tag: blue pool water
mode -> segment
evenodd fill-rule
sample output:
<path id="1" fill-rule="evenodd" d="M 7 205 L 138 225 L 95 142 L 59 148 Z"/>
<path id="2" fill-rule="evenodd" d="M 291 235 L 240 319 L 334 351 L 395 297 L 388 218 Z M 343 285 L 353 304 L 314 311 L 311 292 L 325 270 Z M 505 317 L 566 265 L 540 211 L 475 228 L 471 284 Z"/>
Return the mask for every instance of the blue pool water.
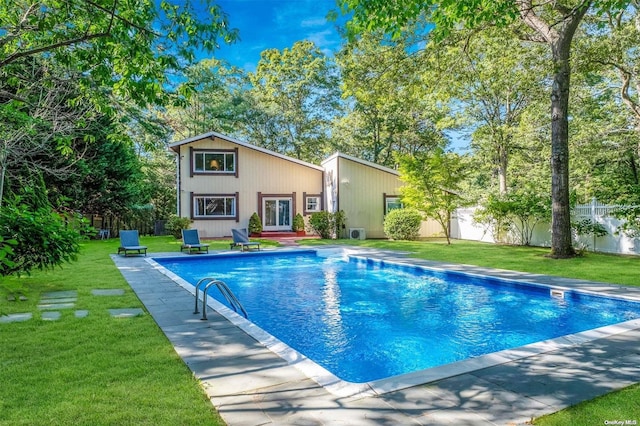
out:
<path id="1" fill-rule="evenodd" d="M 625 321 L 640 318 L 640 303 L 566 291 L 563 298 L 551 297 L 549 287 L 523 284 L 504 280 L 395 264 L 354 257 L 322 257 L 311 251 L 284 254 L 264 253 L 153 259 L 193 285 L 204 277 L 214 277 L 225 282 L 245 307 L 250 321 L 323 367 L 341 379 L 355 383 L 367 382 L 442 365 L 498 351 Z M 216 289 L 209 295 L 226 304 Z"/>

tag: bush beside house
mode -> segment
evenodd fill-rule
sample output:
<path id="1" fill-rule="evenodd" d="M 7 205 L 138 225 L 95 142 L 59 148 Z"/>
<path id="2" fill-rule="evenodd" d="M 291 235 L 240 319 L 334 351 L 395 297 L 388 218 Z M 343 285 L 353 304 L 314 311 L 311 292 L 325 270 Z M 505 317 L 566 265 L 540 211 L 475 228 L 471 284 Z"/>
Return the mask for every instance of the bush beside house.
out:
<path id="1" fill-rule="evenodd" d="M 417 210 L 410 208 L 406 208 L 404 209 L 396 209 L 389 212 L 386 216 L 384 222 L 384 232 L 389 239 L 398 240 L 415 240 L 419 235 L 420 228 L 422 221 L 422 216 Z"/>

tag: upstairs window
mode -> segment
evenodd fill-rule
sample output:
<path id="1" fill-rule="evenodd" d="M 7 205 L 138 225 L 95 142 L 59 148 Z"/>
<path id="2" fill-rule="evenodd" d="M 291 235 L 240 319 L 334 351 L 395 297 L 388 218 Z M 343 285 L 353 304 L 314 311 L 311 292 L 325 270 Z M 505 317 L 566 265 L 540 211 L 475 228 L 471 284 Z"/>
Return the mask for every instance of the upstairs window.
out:
<path id="1" fill-rule="evenodd" d="M 235 174 L 237 169 L 236 164 L 236 151 L 193 151 L 193 169 L 194 173 L 229 174 Z"/>

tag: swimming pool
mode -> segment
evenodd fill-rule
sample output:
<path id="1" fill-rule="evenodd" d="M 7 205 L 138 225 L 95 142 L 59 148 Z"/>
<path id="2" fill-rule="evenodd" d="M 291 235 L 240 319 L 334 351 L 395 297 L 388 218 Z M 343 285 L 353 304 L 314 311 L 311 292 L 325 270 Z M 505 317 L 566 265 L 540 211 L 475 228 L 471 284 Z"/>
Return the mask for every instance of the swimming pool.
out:
<path id="1" fill-rule="evenodd" d="M 342 380 L 358 383 L 382 381 L 435 369 L 491 354 L 498 363 L 502 351 L 610 325 L 640 318 L 640 304 L 571 291 L 565 291 L 531 283 L 527 284 L 495 278 L 477 276 L 381 261 L 360 256 L 320 255 L 315 250 L 288 253 L 261 253 L 154 259 L 157 263 L 193 285 L 203 276 L 213 276 L 227 283 L 249 313 L 249 319 L 256 325 Z M 210 293 L 221 301 L 218 294 Z"/>

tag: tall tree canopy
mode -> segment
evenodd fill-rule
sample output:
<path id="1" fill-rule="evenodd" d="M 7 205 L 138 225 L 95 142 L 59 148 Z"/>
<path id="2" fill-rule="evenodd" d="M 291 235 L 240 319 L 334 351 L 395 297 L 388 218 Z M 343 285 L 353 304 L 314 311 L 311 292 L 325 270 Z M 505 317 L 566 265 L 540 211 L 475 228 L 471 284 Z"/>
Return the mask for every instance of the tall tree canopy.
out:
<path id="1" fill-rule="evenodd" d="M 154 108 L 184 99 L 190 92 L 184 88 L 177 92 L 172 83 L 199 52 L 214 50 L 220 40 L 233 41 L 237 32 L 229 28 L 225 14 L 213 0 L 200 0 L 196 5 L 190 1 L 162 1 L 122 2 L 114 0 L 99 0 L 82 2 L 62 0 L 18 0 L 0 2 L 0 205 L 9 192 L 12 207 L 29 205 L 21 201 L 24 194 L 43 193 L 55 198 L 55 204 L 49 200 L 38 203 L 39 220 L 50 220 L 53 228 L 60 222 L 54 214 L 46 214 L 50 208 L 60 212 L 83 203 L 69 202 L 50 179 L 52 192 L 43 187 L 43 177 L 53 176 L 62 181 L 73 176 L 100 175 L 108 152 L 119 153 L 127 167 L 141 168 L 132 158 L 134 127 L 161 134 Z M 9 236 L 17 241 L 26 241 L 28 229 L 19 225 L 19 215 L 28 220 L 29 208 L 12 210 L 16 216 L 3 215 L 2 237 Z M 72 241 L 48 266 L 68 258 L 78 246 Z M 132 189 L 113 180 L 109 190 L 122 191 L 123 199 L 134 199 L 125 193 Z M 56 244 L 43 232 L 42 247 L 32 246 L 33 252 L 42 252 L 46 246 Z M 91 189 L 91 185 L 76 185 L 69 191 L 84 194 Z M 24 270 L 38 263 L 23 259 L 17 263 Z M 82 157 L 89 152 L 95 155 L 84 162 Z M 95 150 L 89 143 L 105 143 Z M 113 175 L 114 168 L 102 176 Z M 45 230 L 49 224 L 42 222 Z"/>
<path id="2" fill-rule="evenodd" d="M 319 161 L 326 152 L 323 151 L 329 136 L 329 130 L 333 118 L 339 110 L 340 93 L 337 72 L 332 62 L 310 41 L 295 42 L 292 47 L 281 50 L 271 49 L 262 52 L 256 71 L 248 75 L 252 86 L 250 95 L 263 112 L 269 117 L 270 131 L 267 135 L 255 135 L 254 140 L 260 141 L 268 147 L 300 159 L 310 161 Z"/>
<path id="3" fill-rule="evenodd" d="M 480 29 L 487 25 L 507 26 L 519 22 L 525 25 L 521 37 L 533 41 L 544 43 L 550 48 L 553 67 L 551 103 L 551 116 L 552 222 L 552 255 L 559 257 L 573 256 L 575 253 L 572 246 L 569 195 L 569 170 L 568 117 L 570 78 L 571 74 L 570 59 L 572 41 L 577 29 L 588 10 L 600 12 L 624 9 L 630 1 L 608 0 L 570 0 L 559 2 L 528 0 L 470 0 L 439 2 L 435 1 L 411 0 L 400 2 L 389 2 L 385 0 L 340 0 L 343 12 L 353 12 L 353 18 L 348 24 L 349 31 L 354 34 L 374 29 L 381 29 L 397 35 L 411 22 L 422 17 L 434 23 L 433 40 L 438 41 L 449 35 L 453 29 L 461 25 L 467 28 Z"/>

